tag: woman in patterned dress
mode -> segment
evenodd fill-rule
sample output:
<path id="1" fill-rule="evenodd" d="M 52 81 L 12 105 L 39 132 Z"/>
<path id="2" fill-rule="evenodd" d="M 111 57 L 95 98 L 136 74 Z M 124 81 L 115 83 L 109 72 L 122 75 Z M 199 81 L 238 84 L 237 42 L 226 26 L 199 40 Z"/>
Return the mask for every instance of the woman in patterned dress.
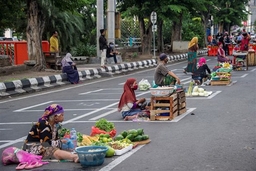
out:
<path id="1" fill-rule="evenodd" d="M 64 118 L 64 111 L 63 107 L 57 104 L 52 104 L 46 108 L 44 113 L 37 123 L 33 125 L 25 141 L 23 148 L 23 150 L 27 151 L 34 154 L 41 155 L 43 156 L 43 159 L 51 159 L 66 160 L 70 160 L 75 162 L 79 162 L 79 160 L 78 155 L 67 151 L 61 150 L 62 144 L 67 142 L 66 139 L 60 139 L 58 136 L 58 131 L 60 127 L 59 123 L 63 122 Z"/>

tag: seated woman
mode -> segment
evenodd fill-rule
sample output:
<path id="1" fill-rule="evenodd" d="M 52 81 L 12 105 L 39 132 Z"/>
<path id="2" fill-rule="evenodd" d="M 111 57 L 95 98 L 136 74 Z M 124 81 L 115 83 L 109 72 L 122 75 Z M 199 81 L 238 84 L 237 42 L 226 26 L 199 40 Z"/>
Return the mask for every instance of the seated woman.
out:
<path id="1" fill-rule="evenodd" d="M 223 43 L 219 42 L 218 45 L 219 47 L 217 53 L 217 58 L 218 62 L 227 62 L 231 63 L 231 59 L 227 57 L 226 58 L 225 52 L 223 48 Z"/>
<path id="2" fill-rule="evenodd" d="M 77 154 L 71 154 L 73 153 L 67 151 L 61 150 L 62 144 L 67 142 L 67 140 L 65 139 L 59 139 L 58 135 L 58 131 L 60 128 L 59 123 L 63 122 L 64 118 L 64 108 L 57 104 L 52 104 L 46 108 L 44 113 L 37 123 L 33 125 L 29 132 L 24 144 L 23 149 L 24 150 L 37 155 L 42 155 L 44 160 L 45 159 L 52 159 L 54 158 L 60 160 L 70 160 L 74 162 L 79 162 L 79 159 Z M 37 145 L 33 145 L 33 143 L 35 144 Z"/>
<path id="3" fill-rule="evenodd" d="M 120 111 L 124 120 L 131 120 L 137 118 L 143 111 L 141 108 L 142 104 L 145 104 L 146 100 L 147 99 L 143 98 L 137 100 L 135 94 L 135 90 L 137 90 L 138 86 L 136 79 L 132 78 L 129 78 L 124 85 L 124 90 L 119 102 L 118 109 L 119 113 Z"/>
<path id="4" fill-rule="evenodd" d="M 110 42 L 107 50 L 107 54 L 106 52 L 107 56 L 105 57 L 109 58 L 113 57 L 114 59 L 115 64 L 118 64 L 116 56 L 116 54 L 119 52 L 115 51 L 114 46 L 115 48 L 115 46 L 113 42 Z"/>
<path id="5" fill-rule="evenodd" d="M 211 71 L 206 63 L 206 59 L 203 57 L 202 56 L 199 60 L 198 65 L 198 69 L 197 67 L 196 73 L 195 71 L 192 75 L 192 79 L 197 80 L 201 81 L 200 82 L 199 84 L 201 85 L 203 82 L 203 80 L 209 78 L 209 76 L 211 73 Z M 207 70 L 208 74 L 206 72 Z"/>
<path id="6" fill-rule="evenodd" d="M 72 60 L 71 57 L 73 56 L 69 53 L 68 52 L 64 58 L 63 57 L 61 64 L 62 62 L 62 72 L 67 74 L 68 80 L 72 84 L 78 84 L 79 82 L 79 75 L 77 70 L 76 65 Z"/>

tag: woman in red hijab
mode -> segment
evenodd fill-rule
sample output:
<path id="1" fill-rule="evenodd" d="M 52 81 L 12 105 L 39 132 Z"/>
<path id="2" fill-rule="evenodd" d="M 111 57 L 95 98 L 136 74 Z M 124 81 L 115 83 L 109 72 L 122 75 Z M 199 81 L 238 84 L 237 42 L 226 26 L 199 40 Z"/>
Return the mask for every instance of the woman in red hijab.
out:
<path id="1" fill-rule="evenodd" d="M 124 119 L 125 120 L 130 120 L 135 119 L 142 110 L 140 107 L 140 105 L 147 101 L 146 100 L 145 98 L 142 98 L 138 100 L 136 99 L 135 92 L 133 91 L 137 90 L 138 86 L 137 82 L 135 78 L 128 78 L 125 84 L 124 85 L 124 91 L 120 99 L 118 107 L 118 111 L 121 112 L 122 116 Z"/>

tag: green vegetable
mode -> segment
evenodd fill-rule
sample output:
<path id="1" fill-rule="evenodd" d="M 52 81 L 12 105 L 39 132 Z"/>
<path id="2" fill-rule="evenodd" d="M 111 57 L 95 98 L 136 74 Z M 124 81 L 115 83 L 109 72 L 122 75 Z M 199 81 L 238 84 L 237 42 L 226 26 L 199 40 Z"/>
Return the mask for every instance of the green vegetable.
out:
<path id="1" fill-rule="evenodd" d="M 121 134 L 125 139 L 128 134 L 127 131 L 123 131 Z"/>
<path id="2" fill-rule="evenodd" d="M 79 132 L 77 132 L 77 142 L 82 142 L 83 140 L 83 135 Z"/>
<path id="3" fill-rule="evenodd" d="M 120 134 L 115 137 L 115 141 L 122 140 L 125 138 Z"/>
<path id="4" fill-rule="evenodd" d="M 102 118 L 103 119 L 99 119 L 95 124 L 96 127 L 107 132 L 109 132 L 114 129 L 114 124 L 112 122 L 108 122 L 106 119 Z"/>
<path id="5" fill-rule="evenodd" d="M 135 141 L 142 141 L 143 138 L 142 135 L 139 135 L 135 137 L 134 140 Z"/>
<path id="6" fill-rule="evenodd" d="M 148 135 L 142 135 L 142 140 L 146 140 L 150 138 L 149 137 Z"/>
<path id="7" fill-rule="evenodd" d="M 132 129 L 128 130 L 128 135 L 131 134 L 135 137 L 139 134 L 138 133 L 136 129 Z"/>
<path id="8" fill-rule="evenodd" d="M 137 129 L 138 136 L 139 135 L 143 135 L 144 133 L 143 129 Z"/>
<path id="9" fill-rule="evenodd" d="M 126 138 L 126 139 L 130 139 L 128 140 L 133 141 L 134 137 L 133 134 L 128 134 Z"/>

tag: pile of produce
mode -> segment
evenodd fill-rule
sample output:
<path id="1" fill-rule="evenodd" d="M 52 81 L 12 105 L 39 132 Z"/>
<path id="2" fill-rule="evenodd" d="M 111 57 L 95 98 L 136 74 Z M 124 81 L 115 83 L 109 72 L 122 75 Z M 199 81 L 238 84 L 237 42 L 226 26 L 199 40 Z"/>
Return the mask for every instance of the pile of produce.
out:
<path id="1" fill-rule="evenodd" d="M 145 91 L 151 88 L 151 86 L 148 80 L 147 79 L 143 79 L 139 82 L 138 87 L 139 85 L 139 90 Z"/>
<path id="2" fill-rule="evenodd" d="M 230 63 L 226 62 L 222 63 L 221 63 L 219 67 L 218 65 L 218 68 L 213 71 L 220 72 L 231 72 L 233 68 L 233 67 Z"/>
<path id="3" fill-rule="evenodd" d="M 206 91 L 202 88 L 200 88 L 197 86 L 196 85 L 193 89 L 192 94 L 192 96 L 209 96 L 209 95 L 213 93 L 210 91 Z"/>
<path id="4" fill-rule="evenodd" d="M 108 134 L 112 137 L 114 137 L 116 134 L 116 132 L 114 124 L 112 122 L 108 122 L 106 119 L 102 118 L 103 119 L 99 119 L 95 124 L 95 126 L 93 126 L 91 132 L 91 136 L 94 136 L 98 134 Z"/>
<path id="5" fill-rule="evenodd" d="M 61 138 L 69 138 L 70 140 L 70 129 L 69 129 L 62 127 L 58 130 L 58 136 Z M 81 143 L 83 140 L 83 135 L 79 132 L 75 133 L 77 134 L 77 143 Z"/>
<path id="6" fill-rule="evenodd" d="M 149 136 L 144 134 L 144 133 L 143 129 L 131 129 L 127 131 L 124 131 L 120 134 L 115 137 L 114 139 L 116 140 L 120 140 L 127 139 L 131 141 L 132 142 L 141 141 L 149 139 Z"/>
<path id="7" fill-rule="evenodd" d="M 108 132 L 109 132 L 115 128 L 113 123 L 112 122 L 108 122 L 106 119 L 102 118 L 103 119 L 99 119 L 95 124 L 95 126 L 101 130 Z"/>
<path id="8" fill-rule="evenodd" d="M 106 157 L 111 157 L 115 155 L 119 155 L 131 150 L 134 145 L 134 143 L 139 141 L 148 140 L 149 136 L 145 134 L 143 129 L 134 129 L 126 130 L 122 131 L 119 135 L 115 136 L 114 137 L 111 133 L 115 132 L 115 127 L 113 123 L 109 122 L 105 119 L 99 119 L 95 124 L 95 125 L 92 130 L 93 136 L 85 135 L 80 134 L 82 133 L 77 132 L 77 145 L 80 146 L 92 146 L 90 145 L 104 146 L 108 148 L 108 150 L 106 153 Z M 70 130 L 66 128 L 62 128 L 63 129 L 60 129 L 58 135 L 62 138 L 70 138 Z"/>
<path id="9" fill-rule="evenodd" d="M 212 72 L 211 75 L 212 80 L 224 80 L 222 81 L 226 80 L 229 80 L 231 78 L 231 74 L 228 72 Z"/>

